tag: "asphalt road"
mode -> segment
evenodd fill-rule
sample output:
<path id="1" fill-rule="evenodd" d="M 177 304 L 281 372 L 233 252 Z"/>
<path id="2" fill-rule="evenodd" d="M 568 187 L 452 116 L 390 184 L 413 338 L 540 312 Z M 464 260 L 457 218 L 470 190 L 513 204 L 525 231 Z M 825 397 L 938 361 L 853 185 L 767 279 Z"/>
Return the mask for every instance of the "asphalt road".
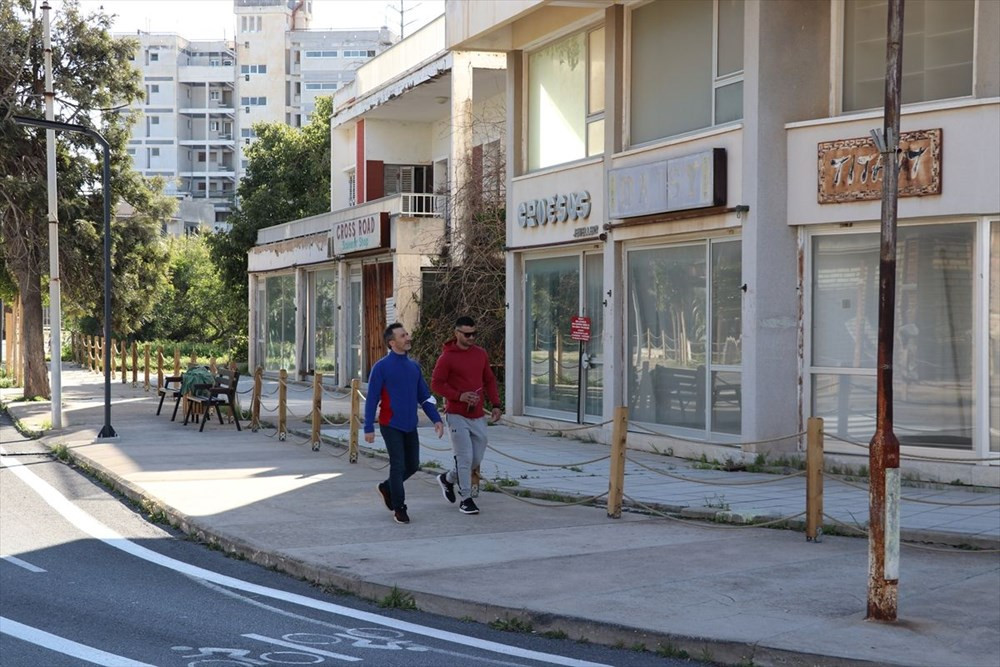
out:
<path id="1" fill-rule="evenodd" d="M 4 666 L 139 665 L 210 667 L 291 664 L 446 665 L 690 665 L 651 654 L 517 632 L 504 632 L 479 624 L 412 611 L 381 608 L 368 601 L 324 591 L 299 580 L 224 556 L 169 529 L 148 522 L 135 510 L 77 471 L 52 458 L 41 446 L 18 435 L 5 415 L 0 415 L 0 612 L 0 661 Z"/>

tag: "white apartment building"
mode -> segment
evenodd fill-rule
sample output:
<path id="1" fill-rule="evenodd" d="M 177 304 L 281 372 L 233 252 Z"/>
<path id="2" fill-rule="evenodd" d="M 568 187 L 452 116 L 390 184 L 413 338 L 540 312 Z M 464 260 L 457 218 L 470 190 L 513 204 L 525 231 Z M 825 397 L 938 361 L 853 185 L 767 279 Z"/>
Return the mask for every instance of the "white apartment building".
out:
<path id="1" fill-rule="evenodd" d="M 140 106 L 144 116 L 134 127 L 128 149 L 136 169 L 148 176 L 161 176 L 167 180 L 167 192 L 181 200 L 176 217 L 163 231 L 173 234 L 222 229 L 234 203 L 237 185 L 246 168 L 245 150 L 254 140 L 254 122 L 283 123 L 297 128 L 306 122 L 318 96 L 330 96 L 352 79 L 355 70 L 397 39 L 388 29 L 354 30 L 311 30 L 312 0 L 234 0 L 235 40 L 190 41 L 176 34 L 138 33 L 140 48 L 133 62 L 142 73 L 146 95 Z"/>
<path id="2" fill-rule="evenodd" d="M 800 447 L 807 417 L 824 417 L 827 454 L 854 466 L 867 464 L 866 445 L 874 434 L 881 160 L 868 131 L 882 126 L 887 0 L 594 0 L 448 0 L 446 7 L 449 49 L 507 52 L 508 204 L 506 407 L 515 420 L 590 423 L 593 437 L 610 440 L 609 421 L 618 405 L 629 408 L 630 445 L 722 460 Z M 899 207 L 893 421 L 907 467 L 928 479 L 1000 485 L 1000 98 L 1000 3 L 993 0 L 906 0 L 903 48 L 901 188 Z"/>
<path id="3" fill-rule="evenodd" d="M 356 378 L 366 382 L 371 365 L 386 353 L 381 334 L 388 322 L 399 321 L 412 330 L 419 321 L 419 301 L 426 273 L 445 248 L 453 219 L 442 202 L 473 179 L 485 153 L 503 143 L 506 59 L 499 53 L 446 51 L 443 15 L 362 66 L 351 83 L 336 92 L 331 127 L 331 212 L 260 230 L 248 257 L 250 304 L 250 365 L 272 373 L 284 368 L 295 378 L 322 371 L 325 382 L 343 385 Z M 484 119 L 478 130 L 469 118 Z"/>
<path id="4" fill-rule="evenodd" d="M 175 34 L 139 33 L 140 48 L 133 62 L 141 70 L 146 94 L 140 104 L 143 115 L 133 128 L 128 148 L 135 169 L 147 176 L 162 176 L 167 182 L 166 192 L 179 198 L 181 203 L 177 218 L 166 231 L 177 234 L 223 224 L 231 207 L 237 184 L 235 143 L 234 136 L 237 125 L 235 103 L 235 52 L 231 41 L 189 41 Z"/>

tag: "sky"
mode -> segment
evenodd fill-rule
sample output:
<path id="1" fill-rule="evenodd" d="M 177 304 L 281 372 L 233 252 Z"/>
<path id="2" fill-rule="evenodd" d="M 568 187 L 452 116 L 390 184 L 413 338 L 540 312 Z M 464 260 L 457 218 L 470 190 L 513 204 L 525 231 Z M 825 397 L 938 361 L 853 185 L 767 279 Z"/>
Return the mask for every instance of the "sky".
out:
<path id="1" fill-rule="evenodd" d="M 86 12 L 96 11 L 103 6 L 105 12 L 118 15 L 113 27 L 113 32 L 134 32 L 138 30 L 153 32 L 174 32 L 188 39 L 217 39 L 234 37 L 235 23 L 232 0 L 80 0 L 81 8 Z M 313 0 L 313 17 L 310 27 L 314 29 L 343 29 L 378 28 L 384 24 L 398 34 L 400 25 L 398 9 L 402 1 L 405 12 L 405 34 L 410 34 L 444 12 L 444 0 L 330 0 Z M 58 11 L 60 1 L 50 0 L 50 4 Z"/>

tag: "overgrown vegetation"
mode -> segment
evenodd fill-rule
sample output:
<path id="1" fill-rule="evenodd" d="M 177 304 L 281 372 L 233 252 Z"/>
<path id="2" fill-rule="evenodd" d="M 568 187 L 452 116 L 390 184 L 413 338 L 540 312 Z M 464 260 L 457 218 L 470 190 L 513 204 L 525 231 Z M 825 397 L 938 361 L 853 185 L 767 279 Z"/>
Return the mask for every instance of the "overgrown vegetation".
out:
<path id="1" fill-rule="evenodd" d="M 401 590 L 397 587 L 393 586 L 389 593 L 377 603 L 380 608 L 387 608 L 409 610 L 416 610 L 417 606 L 415 600 L 412 595 Z"/>
<path id="2" fill-rule="evenodd" d="M 505 256 L 506 222 L 505 195 L 505 160 L 498 139 L 503 136 L 503 119 L 502 109 L 491 109 L 472 122 L 473 144 L 478 145 L 464 166 L 471 176 L 465 185 L 447 194 L 447 216 L 449 228 L 441 248 L 429 249 L 433 267 L 424 273 L 420 300 L 420 322 L 413 332 L 412 356 L 420 360 L 428 377 L 445 341 L 454 337 L 455 320 L 462 315 L 475 319 L 478 335 L 475 343 L 484 348 L 489 355 L 502 397 L 506 314 L 505 296 L 506 280 Z"/>

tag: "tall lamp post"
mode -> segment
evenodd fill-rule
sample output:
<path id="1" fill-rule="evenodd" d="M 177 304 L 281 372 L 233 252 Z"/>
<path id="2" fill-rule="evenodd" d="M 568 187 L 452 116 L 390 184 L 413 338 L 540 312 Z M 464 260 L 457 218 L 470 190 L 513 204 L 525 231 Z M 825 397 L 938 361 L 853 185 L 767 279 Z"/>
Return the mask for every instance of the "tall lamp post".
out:
<path id="1" fill-rule="evenodd" d="M 103 147 L 103 203 L 104 249 L 104 371 L 105 379 L 104 424 L 98 438 L 116 438 L 117 434 L 111 424 L 111 363 L 109 343 L 111 339 L 111 244 L 110 211 L 111 200 L 110 147 L 108 141 L 97 131 L 80 125 L 16 115 L 11 116 L 16 124 L 39 127 L 52 130 L 82 133 L 94 139 Z"/>

